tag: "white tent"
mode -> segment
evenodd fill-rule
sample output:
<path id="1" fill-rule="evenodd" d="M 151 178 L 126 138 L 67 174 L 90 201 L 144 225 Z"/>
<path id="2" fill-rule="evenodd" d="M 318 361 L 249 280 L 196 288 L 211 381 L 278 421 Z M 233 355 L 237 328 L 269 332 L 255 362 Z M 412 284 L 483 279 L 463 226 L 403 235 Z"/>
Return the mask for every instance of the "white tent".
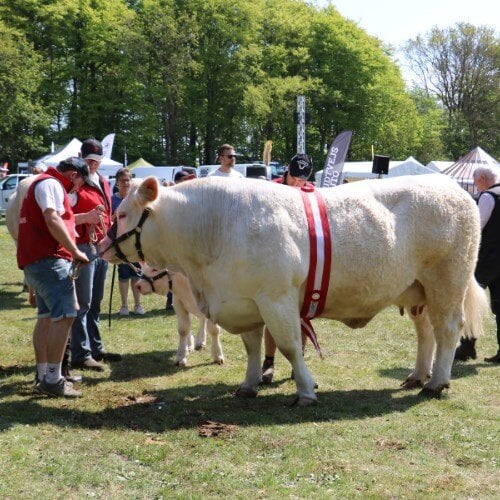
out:
<path id="1" fill-rule="evenodd" d="M 455 162 L 451 161 L 431 161 L 425 166 L 428 168 L 437 172 L 442 172 L 449 167 Z"/>
<path id="2" fill-rule="evenodd" d="M 399 165 L 394 166 L 390 165 L 388 177 L 393 177 L 405 175 L 416 175 L 431 174 L 436 173 L 436 171 L 426 167 L 411 156 L 404 161 L 405 162 L 400 162 Z"/>
<path id="3" fill-rule="evenodd" d="M 500 169 L 499 164 L 496 159 L 491 156 L 480 147 L 476 147 L 448 168 L 443 171 L 443 173 L 453 178 L 467 191 L 472 194 L 476 194 L 477 190 L 474 184 L 473 177 L 473 173 L 475 169 L 481 166 L 489 166 Z"/>
<path id="4" fill-rule="evenodd" d="M 35 166 L 45 168 L 49 166 L 55 167 L 63 160 L 72 156 L 78 156 L 80 152 L 82 142 L 76 138 L 73 138 L 68 144 L 54 153 L 45 156 L 36 161 Z M 104 157 L 101 163 L 100 170 L 104 175 L 109 175 L 106 170 L 110 170 L 114 172 L 123 166 L 123 164 L 106 157 Z"/>
<path id="5" fill-rule="evenodd" d="M 404 175 L 417 175 L 435 173 L 435 171 L 423 165 L 411 156 L 403 161 L 390 161 L 389 166 L 389 172 L 387 176 L 383 174 L 382 178 L 399 176 Z M 345 162 L 343 170 L 341 180 L 353 181 L 365 179 L 373 179 L 378 177 L 378 175 L 372 173 L 373 161 L 363 161 L 361 162 Z M 316 172 L 315 177 L 316 186 L 320 184 L 323 171 Z"/>

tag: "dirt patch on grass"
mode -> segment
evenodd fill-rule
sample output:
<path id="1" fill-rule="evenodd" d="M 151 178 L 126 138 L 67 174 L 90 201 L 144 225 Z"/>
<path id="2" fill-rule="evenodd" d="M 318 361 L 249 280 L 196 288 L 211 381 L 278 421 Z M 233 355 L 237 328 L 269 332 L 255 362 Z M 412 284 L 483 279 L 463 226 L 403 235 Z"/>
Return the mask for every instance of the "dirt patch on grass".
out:
<path id="1" fill-rule="evenodd" d="M 208 437 L 229 438 L 233 437 L 237 432 L 239 428 L 237 425 L 227 424 L 220 422 L 210 421 L 201 422 L 198 426 L 198 432 L 200 437 Z"/>

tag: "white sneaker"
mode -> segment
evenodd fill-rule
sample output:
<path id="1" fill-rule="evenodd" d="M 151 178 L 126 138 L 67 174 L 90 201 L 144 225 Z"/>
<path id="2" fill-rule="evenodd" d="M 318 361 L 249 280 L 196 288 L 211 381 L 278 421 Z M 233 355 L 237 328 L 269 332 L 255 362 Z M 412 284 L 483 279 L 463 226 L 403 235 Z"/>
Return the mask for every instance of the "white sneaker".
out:
<path id="1" fill-rule="evenodd" d="M 119 315 L 122 316 L 127 316 L 129 315 L 129 311 L 127 306 L 122 306 L 119 311 Z"/>
<path id="2" fill-rule="evenodd" d="M 134 308 L 134 313 L 138 315 L 143 315 L 145 314 L 145 310 L 143 309 L 142 305 L 136 305 Z"/>

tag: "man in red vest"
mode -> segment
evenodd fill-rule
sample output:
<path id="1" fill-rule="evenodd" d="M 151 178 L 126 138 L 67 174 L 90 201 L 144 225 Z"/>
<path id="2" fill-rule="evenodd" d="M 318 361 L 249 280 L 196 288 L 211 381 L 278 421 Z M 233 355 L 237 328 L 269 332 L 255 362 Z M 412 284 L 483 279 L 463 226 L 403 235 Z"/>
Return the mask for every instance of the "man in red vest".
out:
<path id="1" fill-rule="evenodd" d="M 82 268 L 78 278 L 75 283 L 77 298 L 80 308 L 72 327 L 71 342 L 72 367 L 100 371 L 104 371 L 104 365 L 99 361 L 121 361 L 121 356 L 117 354 L 106 352 L 101 338 L 99 325 L 101 303 L 103 299 L 108 263 L 100 258 L 94 258 L 89 265 Z M 111 195 L 108 181 L 97 172 L 103 157 L 103 149 L 101 143 L 95 139 L 87 139 L 81 145 L 81 155 L 89 169 L 89 176 L 85 183 L 78 192 L 72 206 L 75 216 L 78 248 L 90 258 L 96 255 L 98 242 L 104 237 L 111 224 Z"/>
<path id="2" fill-rule="evenodd" d="M 33 333 L 33 341 L 37 366 L 37 382 L 34 392 L 55 397 L 79 397 L 82 393 L 74 389 L 72 384 L 62 376 L 61 367 L 64 352 L 71 326 L 77 313 L 78 305 L 75 298 L 74 283 L 70 274 L 72 260 L 88 263 L 88 257 L 77 248 L 75 238 L 75 220 L 70 204 L 68 193 L 75 191 L 82 185 L 89 174 L 87 165 L 79 157 L 72 157 L 63 161 L 55 168 L 50 167 L 45 173 L 39 175 L 31 185 L 23 202 L 20 214 L 17 259 L 19 267 L 24 270 L 27 281 L 36 291 L 36 301 L 38 309 L 38 317 Z"/>

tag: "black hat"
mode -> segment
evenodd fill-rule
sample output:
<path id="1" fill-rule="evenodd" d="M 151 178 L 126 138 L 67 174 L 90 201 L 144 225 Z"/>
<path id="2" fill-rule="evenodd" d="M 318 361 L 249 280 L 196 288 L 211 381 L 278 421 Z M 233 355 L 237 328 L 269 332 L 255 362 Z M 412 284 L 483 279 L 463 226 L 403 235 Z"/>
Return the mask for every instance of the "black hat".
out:
<path id="1" fill-rule="evenodd" d="M 313 170 L 313 166 L 312 159 L 306 154 L 299 153 L 294 156 L 291 160 L 288 169 L 289 175 L 300 179 L 307 180 L 310 176 Z"/>
<path id="2" fill-rule="evenodd" d="M 81 176 L 85 179 L 89 177 L 89 169 L 86 163 L 82 158 L 78 157 L 69 157 L 59 163 L 58 168 L 62 172 L 70 170 L 74 170 Z"/>
<path id="3" fill-rule="evenodd" d="M 181 171 L 176 172 L 174 178 L 174 182 L 176 183 L 196 178 L 196 175 L 190 172 L 185 170 L 181 170 Z"/>
<path id="4" fill-rule="evenodd" d="M 90 159 L 98 161 L 101 161 L 103 157 L 103 149 L 102 145 L 98 140 L 94 139 L 88 139 L 83 142 L 81 148 L 81 155 L 83 159 Z"/>

